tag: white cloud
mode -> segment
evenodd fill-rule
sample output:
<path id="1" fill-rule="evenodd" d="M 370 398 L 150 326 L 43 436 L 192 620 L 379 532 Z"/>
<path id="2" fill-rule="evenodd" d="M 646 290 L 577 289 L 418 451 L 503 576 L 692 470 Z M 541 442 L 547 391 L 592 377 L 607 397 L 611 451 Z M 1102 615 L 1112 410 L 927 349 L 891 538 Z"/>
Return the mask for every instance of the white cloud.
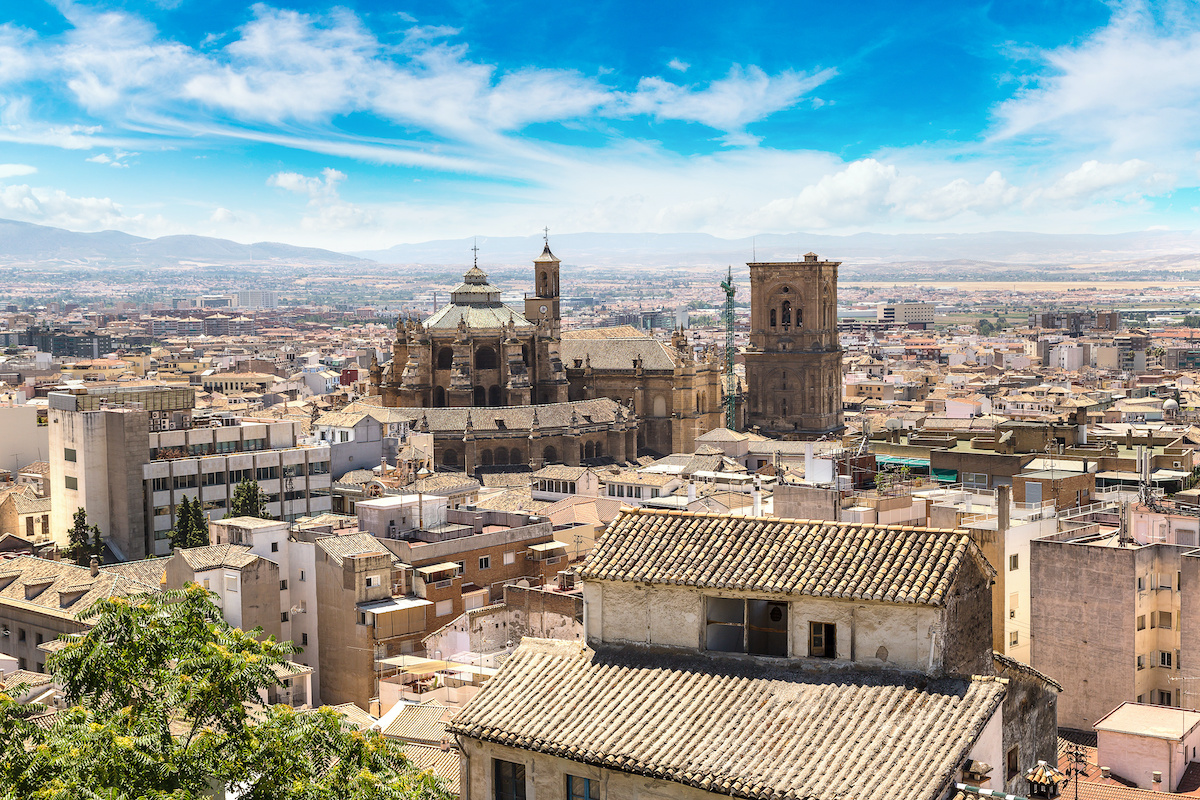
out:
<path id="1" fill-rule="evenodd" d="M 231 224 L 239 221 L 238 217 L 228 209 L 223 207 L 219 207 L 214 210 L 210 216 L 209 221 L 215 224 Z"/>
<path id="2" fill-rule="evenodd" d="M 996 138 L 1039 137 L 1039 142 L 1074 147 L 1088 145 L 1105 147 L 1118 154 L 1147 154 L 1195 142 L 1200 118 L 1200 27 L 1193 12 L 1176 3 L 1153 4 L 1139 0 L 1114 2 L 1111 23 L 1083 41 L 1029 54 L 1040 66 L 1043 74 L 1032 76 L 1032 82 L 996 109 Z"/>
<path id="3" fill-rule="evenodd" d="M 319 176 L 307 176 L 294 172 L 275 173 L 268 178 L 267 184 L 290 192 L 307 196 L 309 213 L 302 218 L 302 224 L 310 228 L 358 228 L 371 225 L 373 216 L 366 210 L 341 198 L 336 187 L 348 177 L 334 168 L 324 168 Z"/>
<path id="4" fill-rule="evenodd" d="M 63 191 L 21 184 L 0 184 L 0 216 L 77 230 L 95 230 L 113 228 L 126 229 L 139 227 L 148 222 L 143 215 L 130 216 L 124 213 L 120 205 L 110 198 L 86 197 L 73 197 Z"/>
<path id="5" fill-rule="evenodd" d="M 15 177 L 33 174 L 37 172 L 37 168 L 30 165 L 9 163 L 11 164 L 0 164 L 0 179 Z"/>
<path id="6" fill-rule="evenodd" d="M 681 60 L 678 58 L 672 58 L 667 65 L 670 69 L 680 72 L 685 72 L 690 68 L 690 64 Z"/>
<path id="7" fill-rule="evenodd" d="M 1096 160 L 1089 160 L 1076 169 L 1066 174 L 1043 191 L 1040 196 L 1049 200 L 1064 201 L 1080 206 L 1097 195 L 1107 195 L 1142 190 L 1159 190 L 1169 187 L 1171 176 L 1155 171 L 1153 165 L 1138 159 L 1133 159 L 1120 163 L 1103 163 Z"/>
<path id="8" fill-rule="evenodd" d="M 109 166 L 115 168 L 129 168 L 130 164 L 128 159 L 138 156 L 139 153 L 125 151 L 119 148 L 115 148 L 111 153 L 99 153 L 86 159 L 87 162 L 95 163 Z"/>

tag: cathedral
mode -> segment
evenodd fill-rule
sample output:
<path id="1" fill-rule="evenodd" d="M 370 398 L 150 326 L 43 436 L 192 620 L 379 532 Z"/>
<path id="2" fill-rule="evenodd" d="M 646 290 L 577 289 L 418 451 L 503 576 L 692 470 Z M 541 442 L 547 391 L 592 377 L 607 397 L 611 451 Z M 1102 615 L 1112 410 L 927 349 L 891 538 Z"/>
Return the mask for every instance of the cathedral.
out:
<path id="1" fill-rule="evenodd" d="M 481 408 L 571 404 L 608 397 L 627 409 L 626 418 L 637 423 L 636 450 L 654 453 L 691 452 L 697 436 L 723 424 L 721 362 L 712 351 L 697 352 L 679 331 L 668 345 L 631 326 L 562 332 L 560 302 L 560 263 L 546 242 L 542 254 L 533 261 L 534 294 L 525 298 L 523 311 L 504 304 L 499 290 L 477 265 L 468 270 L 447 304 L 420 323 L 399 322 L 390 364 L 371 366 L 372 390 L 385 408 Z M 635 458 L 633 442 L 623 455 Z"/>

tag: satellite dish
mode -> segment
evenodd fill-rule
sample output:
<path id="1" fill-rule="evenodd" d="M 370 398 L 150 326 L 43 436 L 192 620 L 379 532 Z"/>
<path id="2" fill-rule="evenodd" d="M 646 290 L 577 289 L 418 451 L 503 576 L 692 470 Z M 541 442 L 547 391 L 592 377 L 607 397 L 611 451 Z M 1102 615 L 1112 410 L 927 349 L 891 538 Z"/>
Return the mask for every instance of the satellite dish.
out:
<path id="1" fill-rule="evenodd" d="M 902 423 L 899 419 L 893 418 L 889 418 L 885 423 L 885 428 L 890 431 L 900 430 L 902 427 Z"/>

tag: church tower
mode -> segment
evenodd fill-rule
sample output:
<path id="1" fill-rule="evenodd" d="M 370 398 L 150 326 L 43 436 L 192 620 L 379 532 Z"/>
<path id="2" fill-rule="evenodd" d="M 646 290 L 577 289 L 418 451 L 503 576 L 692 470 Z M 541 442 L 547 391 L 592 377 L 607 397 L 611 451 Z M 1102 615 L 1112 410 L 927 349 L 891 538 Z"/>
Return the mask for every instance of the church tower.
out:
<path id="1" fill-rule="evenodd" d="M 541 319 L 545 319 L 549 335 L 557 340 L 561 335 L 560 292 L 559 286 L 560 272 L 560 262 L 550 250 L 547 237 L 545 243 L 543 253 L 533 261 L 535 295 L 525 297 L 525 316 L 528 321 L 535 324 Z"/>
<path id="2" fill-rule="evenodd" d="M 841 262 L 821 261 L 815 253 L 807 253 L 800 262 L 749 262 L 751 285 L 750 342 L 745 354 L 749 406 L 746 412 L 746 426 L 759 428 L 765 435 L 789 439 L 811 439 L 842 430 L 842 356 L 836 324 L 837 270 Z"/>

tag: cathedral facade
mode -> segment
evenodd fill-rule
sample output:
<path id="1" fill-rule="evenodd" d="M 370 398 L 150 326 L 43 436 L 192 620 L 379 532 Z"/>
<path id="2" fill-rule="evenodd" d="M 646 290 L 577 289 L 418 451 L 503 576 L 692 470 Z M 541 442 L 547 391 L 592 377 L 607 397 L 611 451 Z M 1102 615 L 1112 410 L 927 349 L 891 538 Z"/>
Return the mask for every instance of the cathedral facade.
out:
<path id="1" fill-rule="evenodd" d="M 745 353 L 747 393 L 746 425 L 776 439 L 810 439 L 838 433 L 843 429 L 842 402 L 842 352 L 837 330 L 836 309 L 838 262 L 822 260 L 812 252 L 797 262 L 749 262 L 751 285 L 750 341 Z"/>
<path id="2" fill-rule="evenodd" d="M 500 291 L 477 266 L 470 268 L 446 305 L 419 324 L 403 320 L 398 326 L 390 364 L 371 366 L 372 390 L 385 408 L 471 408 L 537 406 L 610 398 L 628 410 L 622 424 L 636 425 L 636 447 L 596 449 L 596 457 L 620 455 L 631 460 L 639 449 L 662 454 L 692 451 L 696 437 L 723 424 L 721 364 L 712 351 L 698 353 L 679 332 L 669 345 L 630 327 L 562 332 L 560 301 L 560 263 L 547 244 L 533 263 L 534 293 L 525 298 L 523 311 L 501 303 Z"/>

